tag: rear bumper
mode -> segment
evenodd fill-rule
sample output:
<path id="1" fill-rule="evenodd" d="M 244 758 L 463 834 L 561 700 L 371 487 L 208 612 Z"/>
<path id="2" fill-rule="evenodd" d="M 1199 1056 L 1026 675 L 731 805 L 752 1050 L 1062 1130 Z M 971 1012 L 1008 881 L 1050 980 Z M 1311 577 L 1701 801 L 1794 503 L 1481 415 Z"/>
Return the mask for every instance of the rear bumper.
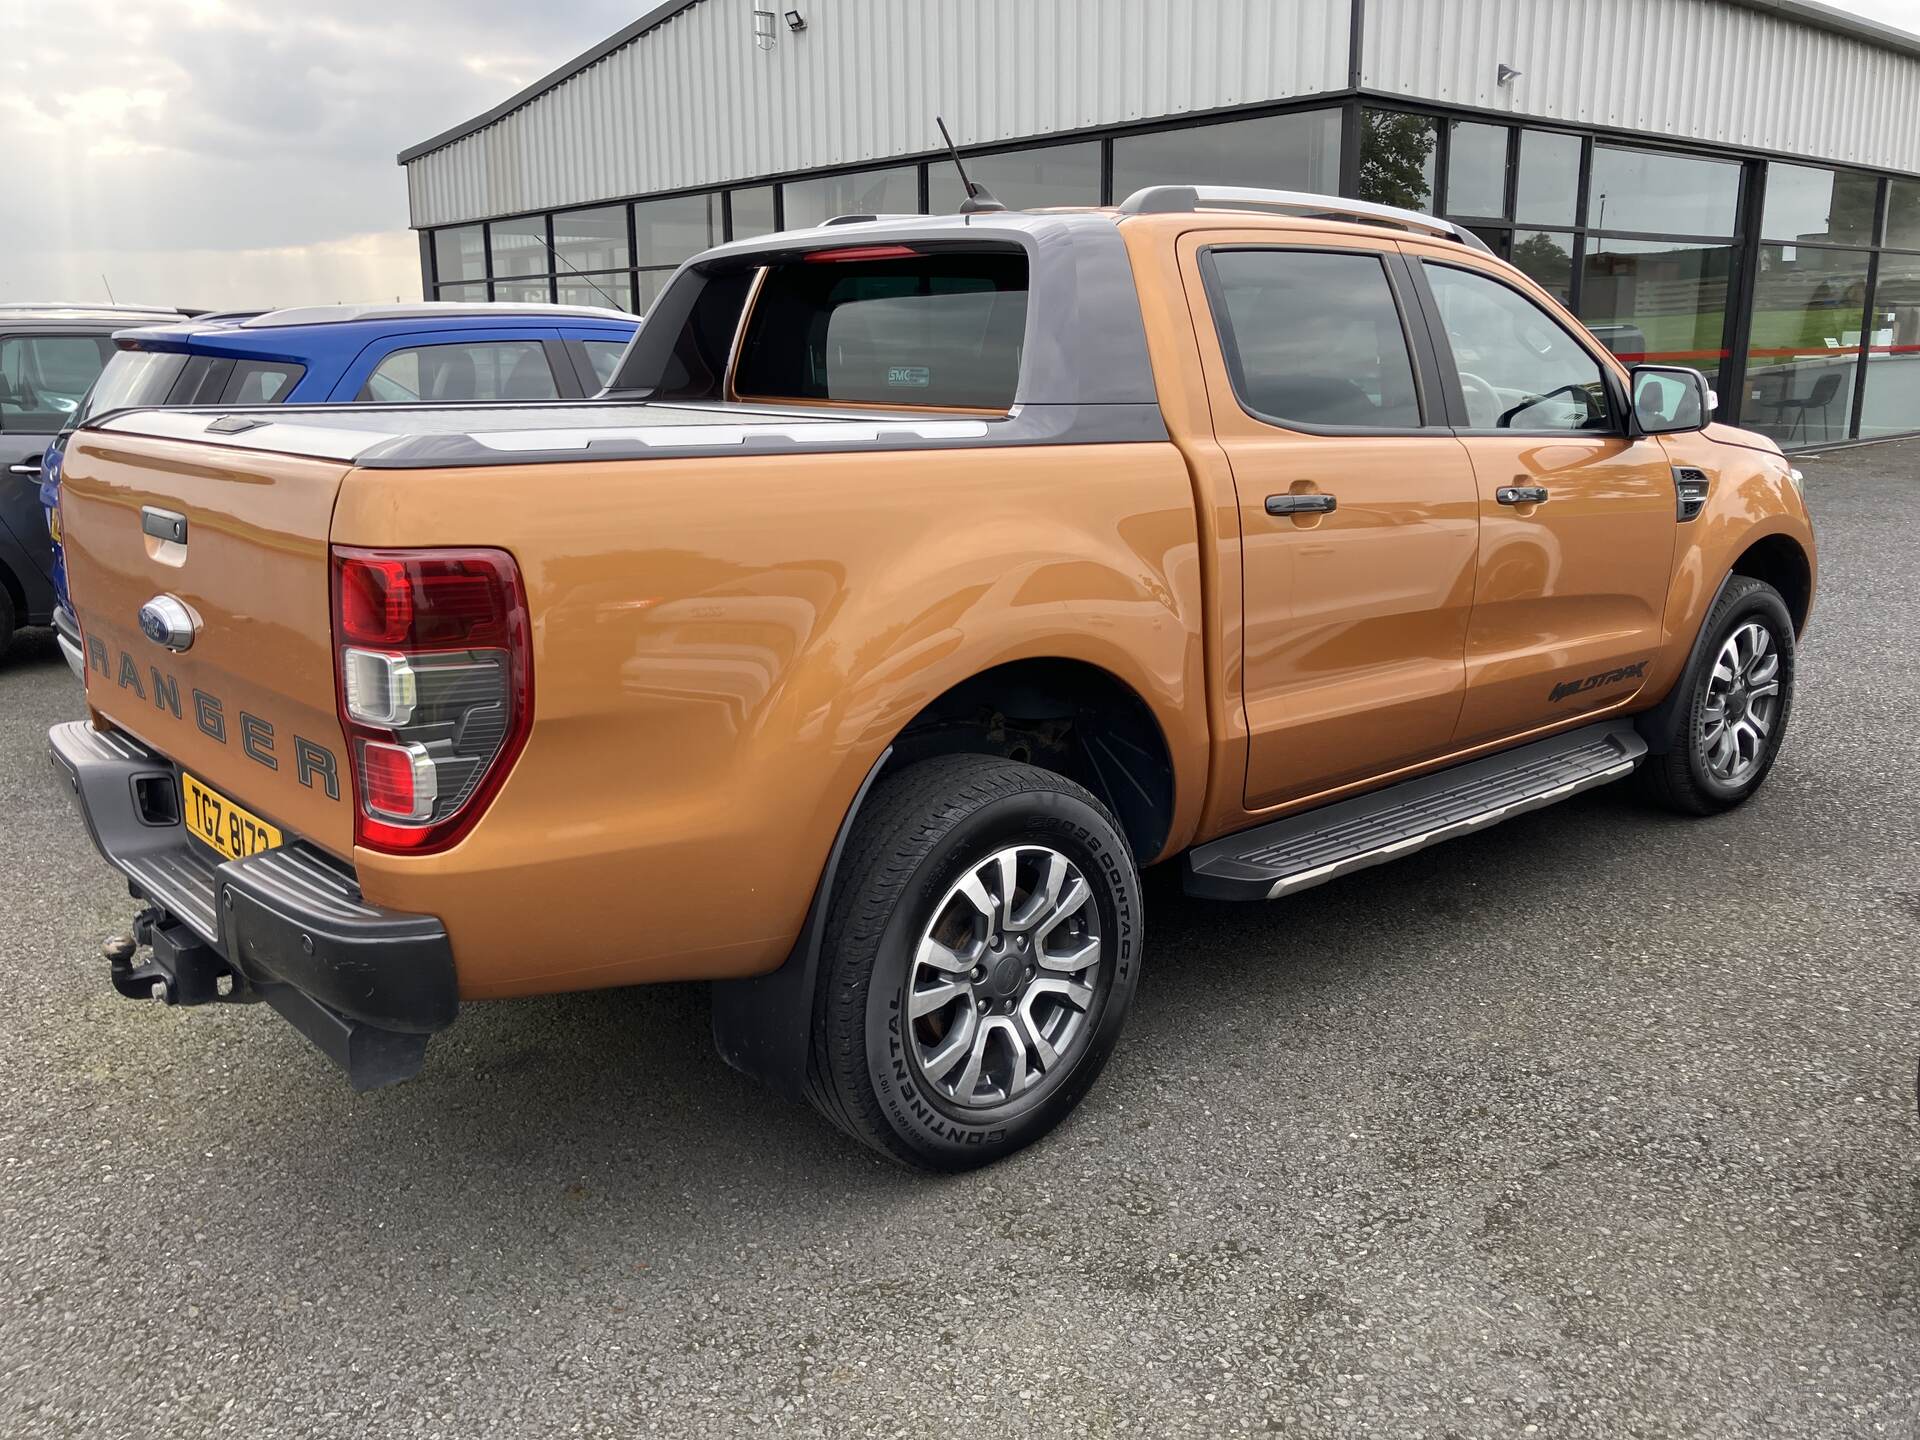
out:
<path id="1" fill-rule="evenodd" d="M 60 652 L 76 678 L 85 681 L 85 664 L 81 633 L 74 616 L 66 605 L 56 605 L 53 617 L 53 623 Z"/>
<path id="2" fill-rule="evenodd" d="M 451 1023 L 457 1011 L 457 984 L 450 943 L 437 918 L 388 910 L 366 903 L 349 868 L 299 841 L 240 861 L 222 861 L 175 821 L 153 823 L 154 788 L 177 797 L 176 767 L 124 735 L 96 729 L 88 722 L 68 722 L 48 732 L 52 761 L 74 792 L 94 843 L 104 858 L 127 876 L 132 894 L 160 913 L 145 917 L 143 929 L 169 938 L 153 942 L 157 981 L 176 1004 L 213 998 L 212 971 L 230 974 L 235 994 L 221 998 L 264 999 L 346 1070 L 356 1089 L 390 1083 L 418 1072 L 428 1036 Z"/>

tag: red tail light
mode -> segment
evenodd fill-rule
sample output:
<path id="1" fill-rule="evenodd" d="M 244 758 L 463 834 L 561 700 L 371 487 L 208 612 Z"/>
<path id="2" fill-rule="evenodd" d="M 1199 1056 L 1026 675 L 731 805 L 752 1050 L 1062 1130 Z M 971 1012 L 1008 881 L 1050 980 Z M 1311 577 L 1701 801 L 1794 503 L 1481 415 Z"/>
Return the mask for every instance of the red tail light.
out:
<path id="1" fill-rule="evenodd" d="M 523 747 L 533 718 L 530 629 L 525 593 L 515 561 L 505 551 L 489 549 L 372 550 L 335 546 L 332 550 L 336 687 L 341 720 L 350 742 L 357 845 L 394 853 L 431 853 L 458 844 L 487 807 Z"/>

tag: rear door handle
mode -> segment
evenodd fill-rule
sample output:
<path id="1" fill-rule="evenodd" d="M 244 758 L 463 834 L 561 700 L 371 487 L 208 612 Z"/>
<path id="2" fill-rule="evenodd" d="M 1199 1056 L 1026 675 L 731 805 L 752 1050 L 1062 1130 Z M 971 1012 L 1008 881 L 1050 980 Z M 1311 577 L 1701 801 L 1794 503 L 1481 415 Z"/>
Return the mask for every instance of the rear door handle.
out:
<path id="1" fill-rule="evenodd" d="M 1507 486 L 1496 489 L 1496 499 L 1499 504 L 1508 506 L 1543 503 L 1549 499 L 1549 491 L 1543 486 Z"/>
<path id="2" fill-rule="evenodd" d="M 38 463 L 31 464 L 13 464 L 8 467 L 10 473 L 17 476 L 28 477 L 39 477 L 42 473 L 42 466 Z"/>
<path id="3" fill-rule="evenodd" d="M 1331 494 L 1317 493 L 1296 494 L 1291 493 L 1267 496 L 1265 503 L 1266 513 L 1276 516 L 1310 513 L 1328 513 L 1337 509 L 1337 497 Z"/>

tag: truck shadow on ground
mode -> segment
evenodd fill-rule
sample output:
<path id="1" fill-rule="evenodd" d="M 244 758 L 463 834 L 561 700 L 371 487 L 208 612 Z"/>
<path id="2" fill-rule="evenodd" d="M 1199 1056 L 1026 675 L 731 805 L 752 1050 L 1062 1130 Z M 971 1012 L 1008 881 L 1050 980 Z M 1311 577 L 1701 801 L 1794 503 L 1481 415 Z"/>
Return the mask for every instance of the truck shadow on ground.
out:
<path id="1" fill-rule="evenodd" d="M 364 1224 L 367 1187 L 393 1186 L 409 1196 L 403 1213 L 385 1209 L 381 1223 L 410 1231 L 413 1217 L 478 1210 L 511 1232 L 533 1212 L 559 1208 L 561 1227 L 582 1240 L 598 1214 L 628 1242 L 670 1247 L 682 1226 L 713 1224 L 715 1209 L 764 1221 L 785 1208 L 870 1216 L 942 1188 L 967 1194 L 1024 1190 L 1091 1147 L 1137 1143 L 1122 1112 L 1166 1065 L 1180 1066 L 1244 1024 L 1254 1043 L 1288 1045 L 1286 1031 L 1302 1013 L 1376 1013 L 1409 1003 L 1394 982 L 1433 963 L 1462 929 L 1498 929 L 1532 901 L 1498 884 L 1476 885 L 1462 876 L 1506 875 L 1539 864 L 1542 850 L 1617 844 L 1621 829 L 1657 835 L 1662 824 L 1605 792 L 1270 906 L 1221 904 L 1184 896 L 1175 866 L 1148 873 L 1147 975 L 1117 1056 L 1074 1120 L 1035 1149 L 982 1173 L 949 1179 L 916 1176 L 870 1154 L 805 1106 L 781 1101 L 726 1066 L 711 1045 L 706 988 L 674 985 L 466 1006 L 458 1024 L 430 1048 L 426 1072 L 405 1086 L 359 1098 L 311 1090 L 325 1064 L 310 1053 L 262 1063 L 264 1082 L 293 1098 L 277 1129 L 315 1160 L 310 1200 L 342 1225 Z"/>

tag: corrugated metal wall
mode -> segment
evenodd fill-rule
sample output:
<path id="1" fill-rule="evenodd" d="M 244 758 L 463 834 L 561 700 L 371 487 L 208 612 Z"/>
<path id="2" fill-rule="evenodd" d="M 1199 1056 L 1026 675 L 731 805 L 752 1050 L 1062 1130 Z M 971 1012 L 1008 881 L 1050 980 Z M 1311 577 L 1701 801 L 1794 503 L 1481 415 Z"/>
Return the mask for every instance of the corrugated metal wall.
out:
<path id="1" fill-rule="evenodd" d="M 1920 59 L 1717 0 L 1367 0 L 1362 47 L 1363 87 L 1449 103 L 1871 166 L 1920 172 Z M 1524 72 L 1508 88 L 1495 85 L 1496 68 L 1503 62 Z"/>
<path id="2" fill-rule="evenodd" d="M 808 29 L 797 36 L 780 24 L 772 51 L 756 48 L 752 31 L 753 0 L 705 0 L 486 129 L 412 162 L 406 168 L 415 227 L 823 167 L 863 164 L 938 146 L 933 116 L 942 112 L 960 145 L 976 145 L 1342 89 L 1348 80 L 1349 0 L 783 0 L 758 0 L 763 8 L 801 7 Z"/>

